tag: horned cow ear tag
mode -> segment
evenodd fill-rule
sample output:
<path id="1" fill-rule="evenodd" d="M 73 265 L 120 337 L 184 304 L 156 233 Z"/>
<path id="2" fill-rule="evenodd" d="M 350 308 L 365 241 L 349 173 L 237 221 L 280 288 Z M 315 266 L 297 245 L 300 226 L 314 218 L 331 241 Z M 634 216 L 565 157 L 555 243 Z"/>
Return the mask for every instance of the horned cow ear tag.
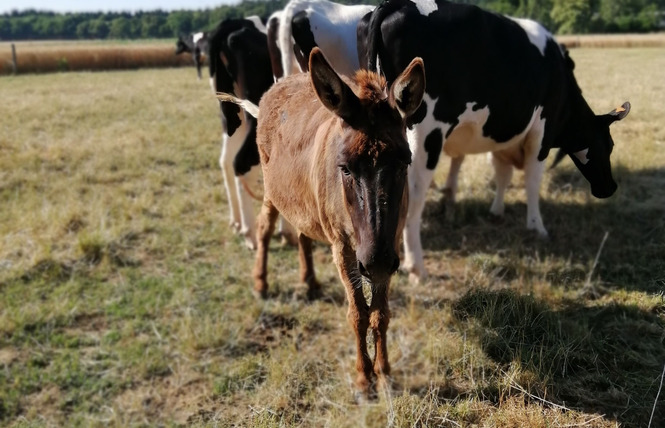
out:
<path id="1" fill-rule="evenodd" d="M 621 106 L 620 106 L 615 109 L 615 112 L 620 113 L 620 112 L 624 112 L 626 109 Z"/>

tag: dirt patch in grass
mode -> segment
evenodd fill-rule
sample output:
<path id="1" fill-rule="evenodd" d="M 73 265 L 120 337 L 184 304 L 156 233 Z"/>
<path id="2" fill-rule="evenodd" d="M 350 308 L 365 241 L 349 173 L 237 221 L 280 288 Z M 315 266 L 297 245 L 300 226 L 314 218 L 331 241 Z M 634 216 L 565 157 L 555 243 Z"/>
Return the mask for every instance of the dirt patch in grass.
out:
<path id="1" fill-rule="evenodd" d="M 188 419 L 199 412 L 208 402 L 211 391 L 206 380 L 198 375 L 190 374 L 183 377 L 170 376 L 156 379 L 146 383 L 140 384 L 125 391 L 113 400 L 113 408 L 128 421 L 149 420 L 166 420 L 181 424 L 186 423 Z"/>
<path id="2" fill-rule="evenodd" d="M 18 360 L 22 355 L 15 349 L 9 347 L 5 347 L 0 349 L 0 366 L 7 366 Z"/>

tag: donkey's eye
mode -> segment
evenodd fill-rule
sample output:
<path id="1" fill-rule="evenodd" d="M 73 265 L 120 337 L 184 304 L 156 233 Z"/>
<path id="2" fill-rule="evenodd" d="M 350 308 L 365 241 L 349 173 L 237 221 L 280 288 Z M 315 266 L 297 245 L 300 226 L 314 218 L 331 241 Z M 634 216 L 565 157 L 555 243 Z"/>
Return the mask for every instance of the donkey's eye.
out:
<path id="1" fill-rule="evenodd" d="M 345 176 L 349 176 L 352 174 L 346 165 L 341 165 L 339 166 L 342 172 Z"/>

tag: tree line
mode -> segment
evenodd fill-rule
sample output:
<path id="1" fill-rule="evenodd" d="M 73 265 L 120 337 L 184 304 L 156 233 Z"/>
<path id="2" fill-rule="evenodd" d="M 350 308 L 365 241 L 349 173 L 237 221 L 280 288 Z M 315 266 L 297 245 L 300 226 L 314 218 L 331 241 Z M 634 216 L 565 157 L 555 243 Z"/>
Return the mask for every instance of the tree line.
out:
<path id="1" fill-rule="evenodd" d="M 119 39 L 170 38 L 185 33 L 212 29 L 223 19 L 255 15 L 267 17 L 273 12 L 284 7 L 288 0 L 243 0 L 238 4 L 200 10 L 181 10 L 168 12 L 163 10 L 131 12 L 62 13 L 34 10 L 14 11 L 0 15 L 0 40 L 90 39 Z M 475 4 L 484 8 L 508 15 L 534 19 L 542 23 L 554 33 L 579 33 L 651 32 L 665 29 L 665 0 L 457 0 L 461 3 Z M 380 0 L 340 0 L 341 3 L 353 4 L 364 3 L 378 4 Z"/>

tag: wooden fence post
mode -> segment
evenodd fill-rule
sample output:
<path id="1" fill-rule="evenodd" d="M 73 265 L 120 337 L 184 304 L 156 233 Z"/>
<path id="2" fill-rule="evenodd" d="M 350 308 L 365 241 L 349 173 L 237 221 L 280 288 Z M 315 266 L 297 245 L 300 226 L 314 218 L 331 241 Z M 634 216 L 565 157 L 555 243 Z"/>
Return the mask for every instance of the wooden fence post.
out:
<path id="1" fill-rule="evenodd" d="M 16 74 L 17 72 L 17 66 L 16 53 L 15 44 L 13 43 L 11 44 L 12 54 L 12 70 L 13 74 Z"/>

